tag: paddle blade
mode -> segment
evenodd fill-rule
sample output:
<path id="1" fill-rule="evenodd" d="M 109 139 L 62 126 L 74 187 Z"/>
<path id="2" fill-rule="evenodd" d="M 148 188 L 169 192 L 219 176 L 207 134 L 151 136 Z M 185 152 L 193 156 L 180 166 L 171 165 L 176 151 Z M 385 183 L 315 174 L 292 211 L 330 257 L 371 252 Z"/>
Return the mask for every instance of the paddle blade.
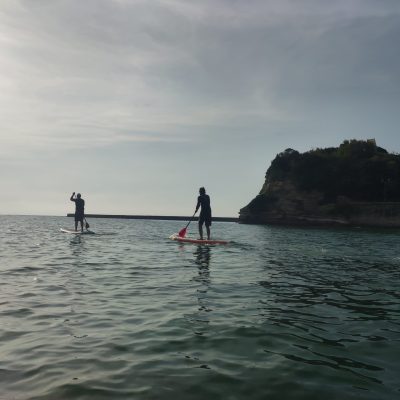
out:
<path id="1" fill-rule="evenodd" d="M 182 238 L 185 237 L 187 229 L 186 227 L 182 229 L 181 229 L 178 234 L 178 236 Z"/>
<path id="2" fill-rule="evenodd" d="M 90 227 L 90 226 L 86 220 L 85 225 L 86 229 L 89 229 Z"/>

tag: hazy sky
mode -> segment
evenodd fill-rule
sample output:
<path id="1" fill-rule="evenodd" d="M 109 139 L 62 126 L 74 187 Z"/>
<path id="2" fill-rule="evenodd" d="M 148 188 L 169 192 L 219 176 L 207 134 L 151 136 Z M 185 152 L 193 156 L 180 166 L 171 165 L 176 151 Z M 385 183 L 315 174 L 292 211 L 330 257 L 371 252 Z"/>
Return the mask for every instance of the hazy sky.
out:
<path id="1" fill-rule="evenodd" d="M 265 173 L 275 155 L 289 147 L 302 151 L 317 147 L 337 146 L 346 138 L 376 138 L 378 145 L 394 152 L 400 152 L 400 0 L 147 0 L 0 0 L 0 213 L 64 215 L 74 209 L 68 199 L 72 191 L 81 192 L 86 201 L 88 213 L 152 214 L 185 215 L 193 213 L 199 186 L 205 186 L 212 199 L 213 215 L 233 216 L 257 194 L 263 183 Z"/>

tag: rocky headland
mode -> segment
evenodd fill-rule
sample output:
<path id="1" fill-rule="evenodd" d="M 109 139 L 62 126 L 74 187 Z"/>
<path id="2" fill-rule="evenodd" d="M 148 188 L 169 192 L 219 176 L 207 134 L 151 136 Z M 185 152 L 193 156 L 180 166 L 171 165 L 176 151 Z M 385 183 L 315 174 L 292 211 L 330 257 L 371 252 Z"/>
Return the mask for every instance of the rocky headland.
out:
<path id="1" fill-rule="evenodd" d="M 336 148 L 316 149 L 303 153 L 290 149 L 278 154 L 267 171 L 264 184 L 259 194 L 246 206 L 240 210 L 239 219 L 241 223 L 298 225 L 346 226 L 400 227 L 400 155 L 390 153 L 375 144 L 375 139 L 365 141 L 355 140 L 346 141 Z"/>

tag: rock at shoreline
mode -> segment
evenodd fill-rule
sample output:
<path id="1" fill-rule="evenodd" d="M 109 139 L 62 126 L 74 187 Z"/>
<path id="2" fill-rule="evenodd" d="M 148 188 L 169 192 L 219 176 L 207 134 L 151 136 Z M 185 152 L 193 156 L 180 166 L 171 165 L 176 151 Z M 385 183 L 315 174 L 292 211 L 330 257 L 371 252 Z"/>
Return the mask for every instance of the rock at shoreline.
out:
<path id="1" fill-rule="evenodd" d="M 265 182 L 259 194 L 245 207 L 241 209 L 239 219 L 241 223 L 304 225 L 344 225 L 359 226 L 400 227 L 400 155 L 388 153 L 385 149 L 378 147 L 374 140 L 361 141 L 352 140 L 343 142 L 338 148 L 317 149 L 302 153 L 289 149 L 277 155 L 267 171 Z"/>

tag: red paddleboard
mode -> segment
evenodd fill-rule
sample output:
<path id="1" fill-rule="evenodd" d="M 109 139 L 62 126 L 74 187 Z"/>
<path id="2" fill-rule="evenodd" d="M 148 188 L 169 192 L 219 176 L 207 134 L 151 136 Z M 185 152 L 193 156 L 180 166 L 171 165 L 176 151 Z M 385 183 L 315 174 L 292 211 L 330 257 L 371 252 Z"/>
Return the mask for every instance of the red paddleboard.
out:
<path id="1" fill-rule="evenodd" d="M 230 241 L 221 240 L 217 240 L 209 239 L 211 240 L 203 239 L 204 240 L 199 239 L 195 239 L 191 238 L 181 237 L 177 234 L 175 234 L 168 237 L 172 240 L 185 243 L 200 244 L 211 244 L 209 245 L 218 244 L 228 244 L 229 242 Z"/>

